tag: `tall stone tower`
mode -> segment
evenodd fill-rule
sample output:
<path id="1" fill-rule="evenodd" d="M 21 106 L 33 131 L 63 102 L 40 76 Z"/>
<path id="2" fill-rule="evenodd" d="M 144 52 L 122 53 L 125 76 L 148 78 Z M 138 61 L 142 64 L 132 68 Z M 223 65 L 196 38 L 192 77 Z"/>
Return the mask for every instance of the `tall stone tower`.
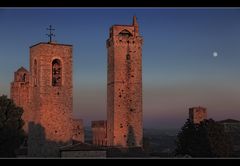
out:
<path id="1" fill-rule="evenodd" d="M 135 16 L 134 15 L 132 25 L 113 25 L 110 29 L 110 34 L 106 44 L 107 44 L 108 56 L 108 68 L 107 91 L 107 140 L 108 146 L 131 147 L 141 147 L 142 145 L 143 134 L 142 111 L 142 50 L 143 38 L 140 36 L 138 24 Z"/>
<path id="2" fill-rule="evenodd" d="M 11 89 L 10 94 L 11 98 L 17 106 L 22 107 L 24 111 L 22 117 L 23 121 L 24 119 L 24 124 L 23 128 L 26 133 L 28 133 L 28 126 L 30 113 L 29 106 L 30 102 L 29 97 L 29 84 L 30 74 L 24 67 L 20 67 L 14 74 L 14 80 L 11 84 Z"/>
<path id="3" fill-rule="evenodd" d="M 59 146 L 69 144 L 73 136 L 72 129 L 71 117 L 73 106 L 73 94 L 72 90 L 73 86 L 72 79 L 72 45 L 59 44 L 51 42 L 48 43 L 39 43 L 30 47 L 30 62 L 31 84 L 31 88 L 30 92 L 31 96 L 31 105 L 32 115 L 29 127 L 29 133 L 28 150 L 29 156 L 52 157 L 58 156 L 58 150 Z"/>
<path id="4" fill-rule="evenodd" d="M 189 117 L 190 121 L 194 123 L 195 124 L 201 124 L 199 123 L 205 119 L 207 119 L 207 109 L 199 106 L 200 107 L 195 107 L 189 108 Z"/>

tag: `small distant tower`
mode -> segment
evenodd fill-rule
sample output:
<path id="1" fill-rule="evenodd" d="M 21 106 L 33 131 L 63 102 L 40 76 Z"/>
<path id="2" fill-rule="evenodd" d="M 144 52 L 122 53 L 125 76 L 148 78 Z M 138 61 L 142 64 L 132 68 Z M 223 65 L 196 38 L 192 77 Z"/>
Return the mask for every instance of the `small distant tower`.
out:
<path id="1" fill-rule="evenodd" d="M 29 96 L 29 71 L 23 67 L 20 67 L 14 74 L 14 80 L 11 84 L 11 90 L 10 94 L 11 98 L 17 106 L 22 107 L 24 111 L 22 117 L 23 121 L 24 119 L 24 124 L 23 128 L 26 133 L 28 133 L 29 114 L 29 101 L 30 103 Z"/>
<path id="2" fill-rule="evenodd" d="M 205 119 L 207 119 L 207 109 L 203 107 L 198 106 L 200 107 L 195 107 L 189 108 L 189 117 L 190 121 L 194 123 L 195 124 L 201 124 L 199 123 Z"/>
<path id="3" fill-rule="evenodd" d="M 135 15 L 133 18 L 133 23 L 130 25 L 113 25 L 110 29 L 109 37 L 106 43 L 108 52 L 108 69 L 107 92 L 107 142 L 108 146 L 115 146 L 128 148 L 129 147 L 142 147 L 143 135 L 142 108 L 142 49 L 143 39 L 139 33 L 139 29 L 136 17 Z"/>
<path id="4" fill-rule="evenodd" d="M 92 133 L 93 137 L 92 136 L 93 145 L 100 146 L 107 146 L 107 121 L 101 120 L 99 121 L 92 121 L 92 126 L 91 124 L 92 129 Z"/>

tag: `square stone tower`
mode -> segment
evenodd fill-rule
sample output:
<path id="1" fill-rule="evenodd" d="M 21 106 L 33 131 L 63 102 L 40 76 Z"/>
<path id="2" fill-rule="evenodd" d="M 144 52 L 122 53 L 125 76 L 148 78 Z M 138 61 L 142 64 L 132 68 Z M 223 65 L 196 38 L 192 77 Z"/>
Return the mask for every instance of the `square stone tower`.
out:
<path id="1" fill-rule="evenodd" d="M 51 157 L 55 157 L 59 155 L 59 147 L 70 143 L 73 135 L 71 115 L 73 107 L 73 95 L 72 88 L 73 90 L 72 75 L 72 45 L 60 44 L 50 42 L 48 43 L 39 43 L 30 47 L 30 59 L 31 87 L 30 92 L 32 116 L 29 128 L 29 133 L 28 150 L 29 156 Z"/>
<path id="2" fill-rule="evenodd" d="M 14 74 L 14 80 L 11 84 L 11 89 L 10 94 L 11 98 L 17 106 L 21 107 L 23 108 L 23 112 L 22 119 L 24 120 L 24 124 L 23 128 L 26 134 L 28 133 L 28 126 L 30 113 L 29 106 L 30 102 L 29 97 L 29 85 L 30 73 L 24 67 L 20 67 Z"/>
<path id="3" fill-rule="evenodd" d="M 107 91 L 107 142 L 108 146 L 131 147 L 142 147 L 143 132 L 142 111 L 142 49 L 143 39 L 140 35 L 138 29 L 138 24 L 135 16 L 134 16 L 132 25 L 113 25 L 110 29 L 109 37 L 106 43 L 108 52 L 108 68 Z"/>
<path id="4" fill-rule="evenodd" d="M 100 146 L 107 146 L 107 121 L 103 120 L 99 120 L 101 121 L 92 121 L 91 128 L 92 126 L 92 141 L 93 145 Z"/>
<path id="5" fill-rule="evenodd" d="M 200 107 L 195 107 L 189 108 L 189 117 L 190 121 L 194 123 L 195 124 L 201 124 L 199 123 L 205 119 L 207 119 L 207 109 L 199 106 Z"/>

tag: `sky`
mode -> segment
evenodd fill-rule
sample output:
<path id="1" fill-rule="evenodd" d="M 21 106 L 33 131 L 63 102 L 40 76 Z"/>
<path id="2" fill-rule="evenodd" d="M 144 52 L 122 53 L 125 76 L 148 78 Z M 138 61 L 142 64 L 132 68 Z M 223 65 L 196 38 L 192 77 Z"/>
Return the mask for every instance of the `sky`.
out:
<path id="1" fill-rule="evenodd" d="M 10 83 L 13 79 L 13 74 L 21 65 L 29 70 L 29 47 L 37 43 L 48 41 L 46 28 L 51 24 L 56 30 L 54 40 L 60 43 L 73 45 L 74 112 L 75 116 L 84 120 L 84 125 L 89 127 L 92 120 L 106 119 L 107 57 L 106 41 L 109 35 L 109 28 L 115 24 L 132 24 L 132 17 L 136 14 L 139 25 L 139 30 L 144 39 L 142 54 L 143 80 L 143 122 L 145 128 L 157 128 L 161 129 L 172 128 L 180 128 L 188 117 L 188 108 L 195 106 L 202 106 L 207 108 L 209 118 L 216 120 L 221 120 L 229 118 L 240 120 L 240 8 L 34 8 L 30 9 L 0 8 L 0 95 L 5 94 L 9 96 L 10 92 Z"/>

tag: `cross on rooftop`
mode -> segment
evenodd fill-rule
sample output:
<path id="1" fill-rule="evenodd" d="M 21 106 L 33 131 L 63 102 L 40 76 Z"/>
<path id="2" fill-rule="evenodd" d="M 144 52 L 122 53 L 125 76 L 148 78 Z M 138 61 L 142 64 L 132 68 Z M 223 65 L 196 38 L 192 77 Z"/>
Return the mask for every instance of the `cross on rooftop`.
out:
<path id="1" fill-rule="evenodd" d="M 52 36 L 55 36 L 55 33 L 54 35 L 52 31 L 56 30 L 52 28 L 52 25 L 49 25 L 49 28 L 46 29 L 49 30 L 49 34 L 45 34 L 49 37 L 49 43 L 53 42 L 52 41 Z"/>

